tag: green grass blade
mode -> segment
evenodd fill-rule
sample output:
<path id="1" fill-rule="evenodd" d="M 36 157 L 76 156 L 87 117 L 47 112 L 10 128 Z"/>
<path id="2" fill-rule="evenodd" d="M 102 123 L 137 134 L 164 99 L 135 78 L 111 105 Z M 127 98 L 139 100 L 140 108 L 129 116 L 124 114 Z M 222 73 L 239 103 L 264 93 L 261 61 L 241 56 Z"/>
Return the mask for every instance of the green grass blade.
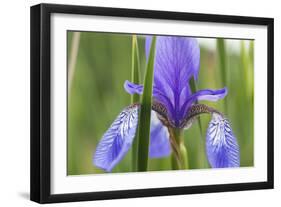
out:
<path id="1" fill-rule="evenodd" d="M 194 78 L 191 78 L 190 81 L 190 85 L 192 93 L 195 93 L 197 90 L 197 86 L 195 82 Z M 198 120 L 199 130 L 200 128 L 200 134 L 202 138 L 203 133 L 202 129 L 202 125 L 200 115 L 197 120 Z M 198 103 L 198 101 L 195 102 Z"/>
<path id="2" fill-rule="evenodd" d="M 148 161 L 149 146 L 150 134 L 150 119 L 151 115 L 152 93 L 153 84 L 154 70 L 154 59 L 155 53 L 156 37 L 153 37 L 146 69 L 144 80 L 144 86 L 142 98 L 141 103 L 141 109 L 139 119 L 138 135 L 139 139 L 138 150 L 138 171 L 147 171 Z"/>
<path id="3" fill-rule="evenodd" d="M 219 72 L 221 75 L 222 82 L 224 86 L 228 85 L 227 82 L 227 56 L 225 48 L 225 40 L 221 38 L 218 38 L 217 41 L 218 61 L 219 59 Z M 224 99 L 224 103 L 225 113 L 227 113 L 227 95 Z"/>
<path id="4" fill-rule="evenodd" d="M 139 84 L 140 82 L 140 67 L 139 52 L 138 47 L 137 36 L 135 35 L 133 35 L 132 40 L 132 71 L 131 76 L 132 74 L 131 81 L 134 83 Z M 136 171 L 137 170 L 137 166 L 138 148 L 138 135 L 135 136 L 137 137 L 135 137 L 132 149 L 132 171 Z M 131 97 L 131 104 L 140 102 L 140 95 L 138 94 L 133 94 Z"/>
<path id="5" fill-rule="evenodd" d="M 254 63 L 254 41 L 250 41 L 249 51 L 249 55 L 250 61 L 249 59 L 250 64 L 249 62 L 250 66 L 248 67 L 252 68 L 248 71 L 248 77 L 251 83 L 250 85 L 250 89 L 252 98 L 252 105 L 253 103 L 254 86 L 254 82 L 253 78 L 254 74 L 253 75 Z"/>
<path id="6" fill-rule="evenodd" d="M 139 51 L 138 47 L 137 36 L 135 35 L 133 35 L 132 40 L 132 74 L 131 81 L 134 83 L 139 84 L 140 82 L 140 66 Z M 133 94 L 131 97 L 131 102 L 132 104 L 140 101 L 140 95 L 138 94 Z"/>
<path id="7" fill-rule="evenodd" d="M 242 130 L 241 135 L 245 138 L 242 140 L 240 140 L 240 144 L 245 147 L 241 151 L 241 156 L 246 157 L 248 163 L 253 163 L 253 155 L 249 154 L 254 151 L 253 145 L 254 147 L 253 131 L 253 122 L 254 118 L 253 95 L 254 91 L 253 90 L 253 63 L 252 59 L 253 55 L 253 41 L 250 42 L 249 48 L 247 48 L 245 39 L 240 42 L 240 51 L 241 65 L 240 70 L 241 78 L 240 76 L 241 82 L 240 84 L 242 89 L 244 90 L 239 93 L 244 95 L 242 95 L 243 99 L 238 99 L 239 106 L 242 106 L 240 110 L 242 114 L 243 120 L 247 123 L 247 127 L 252 130 Z M 241 165 L 244 165 L 244 162 L 242 160 Z"/>
<path id="8" fill-rule="evenodd" d="M 197 119 L 200 135 L 202 142 L 205 143 L 205 137 L 203 132 L 202 121 L 200 115 Z M 197 85 L 194 78 L 191 78 L 189 83 L 191 88 L 192 93 L 195 93 L 198 89 Z M 208 168 L 209 166 L 208 161 L 206 159 L 202 160 L 201 158 L 202 163 L 202 167 L 204 168 Z M 198 102 L 199 101 L 196 101 L 196 105 Z M 205 150 L 204 151 L 205 153 Z"/>
<path id="9" fill-rule="evenodd" d="M 71 86 L 75 71 L 77 58 L 78 53 L 79 49 L 80 39 L 80 32 L 74 32 L 73 34 L 71 46 L 70 52 L 70 56 L 68 64 L 68 94 L 70 94 Z"/>

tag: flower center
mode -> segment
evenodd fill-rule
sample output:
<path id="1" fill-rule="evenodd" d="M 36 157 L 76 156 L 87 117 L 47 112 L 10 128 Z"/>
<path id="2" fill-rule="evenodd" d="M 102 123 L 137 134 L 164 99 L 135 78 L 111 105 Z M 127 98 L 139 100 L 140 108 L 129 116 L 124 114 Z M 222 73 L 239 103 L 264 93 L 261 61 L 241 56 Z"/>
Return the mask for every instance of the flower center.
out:
<path id="1" fill-rule="evenodd" d="M 198 116 L 202 114 L 211 114 L 216 113 L 222 116 L 223 118 L 223 114 L 220 113 L 220 112 L 213 108 L 203 104 L 195 104 L 190 107 L 186 115 L 182 121 L 180 123 L 179 127 L 176 127 L 173 123 L 169 118 L 166 107 L 162 104 L 158 102 L 154 101 L 152 105 L 152 110 L 154 110 L 156 112 L 157 116 L 162 123 L 164 125 L 168 128 L 172 128 L 187 129 L 191 126 Z"/>

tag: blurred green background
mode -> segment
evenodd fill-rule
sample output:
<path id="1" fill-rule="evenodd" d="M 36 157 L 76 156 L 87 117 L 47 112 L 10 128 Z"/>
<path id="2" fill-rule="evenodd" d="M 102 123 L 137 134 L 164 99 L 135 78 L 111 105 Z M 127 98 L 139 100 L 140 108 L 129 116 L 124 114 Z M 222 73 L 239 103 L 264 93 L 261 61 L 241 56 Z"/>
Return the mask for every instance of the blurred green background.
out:
<path id="1" fill-rule="evenodd" d="M 130 95 L 126 93 L 123 87 L 124 81 L 131 79 L 131 65 L 132 35 L 90 32 L 69 32 L 67 34 L 68 80 L 68 124 L 67 175 L 74 175 L 102 173 L 104 172 L 92 165 L 92 159 L 96 146 L 104 133 L 124 107 L 130 105 Z M 253 140 L 253 107 L 254 97 L 253 62 L 254 40 L 236 40 L 208 38 L 196 38 L 199 42 L 201 55 L 199 79 L 197 85 L 197 89 L 215 89 L 228 87 L 228 95 L 224 99 L 217 102 L 201 102 L 213 107 L 224 113 L 229 119 L 232 125 L 233 131 L 237 138 L 240 148 L 241 167 L 254 165 Z M 210 119 L 210 115 L 202 115 L 201 119 L 203 132 L 201 137 L 199 126 L 196 122 L 189 130 L 185 131 L 185 142 L 188 152 L 190 169 L 196 169 L 209 168 L 205 153 L 205 133 Z M 170 157 L 149 160 L 149 170 L 171 170 Z M 115 168 L 112 172 L 131 172 L 131 150 Z M 138 36 L 142 78 L 144 74 L 145 63 L 144 46 L 145 40 L 143 36 Z"/>

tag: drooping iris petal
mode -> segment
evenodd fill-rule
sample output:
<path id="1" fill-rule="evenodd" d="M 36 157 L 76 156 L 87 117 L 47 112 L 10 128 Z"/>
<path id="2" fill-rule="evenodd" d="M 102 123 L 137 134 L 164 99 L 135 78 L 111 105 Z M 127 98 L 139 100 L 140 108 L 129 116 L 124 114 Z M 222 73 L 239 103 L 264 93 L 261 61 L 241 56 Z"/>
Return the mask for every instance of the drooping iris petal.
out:
<path id="1" fill-rule="evenodd" d="M 212 90 L 208 89 L 200 90 L 190 96 L 182 106 L 181 109 L 181 113 L 186 114 L 188 110 L 193 103 L 197 101 L 203 100 L 212 101 L 216 101 L 225 97 L 227 94 L 228 93 L 227 88 L 223 88 L 223 89 L 216 90 Z"/>
<path id="2" fill-rule="evenodd" d="M 212 168 L 239 167 L 240 163 L 240 156 L 239 147 L 236 138 L 233 133 L 228 120 L 224 118 L 220 115 L 216 113 L 214 113 L 210 122 L 207 130 L 206 141 L 206 149 L 209 162 Z"/>
<path id="3" fill-rule="evenodd" d="M 171 152 L 171 149 L 169 139 L 169 134 L 168 130 L 161 122 L 157 117 L 156 112 L 152 111 L 151 116 L 151 122 L 150 129 L 151 127 L 150 134 L 149 158 L 159 158 L 167 156 L 169 156 Z"/>
<path id="4" fill-rule="evenodd" d="M 108 172 L 112 170 L 117 163 L 121 161 L 128 151 L 132 144 L 135 136 L 138 122 L 138 117 L 139 105 L 133 105 L 124 109 L 118 116 L 114 121 L 108 130 L 106 131 L 98 145 L 94 154 L 93 161 L 94 165 Z"/>

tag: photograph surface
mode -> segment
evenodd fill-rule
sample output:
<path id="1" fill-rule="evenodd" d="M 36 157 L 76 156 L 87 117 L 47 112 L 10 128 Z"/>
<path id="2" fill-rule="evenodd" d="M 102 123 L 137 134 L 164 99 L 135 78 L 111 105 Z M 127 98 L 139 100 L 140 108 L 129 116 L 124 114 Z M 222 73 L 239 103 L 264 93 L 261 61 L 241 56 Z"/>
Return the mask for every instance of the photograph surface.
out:
<path id="1" fill-rule="evenodd" d="M 254 120 L 254 40 L 248 39 L 237 39 L 206 37 L 171 36 L 74 31 L 67 31 L 67 84 L 68 92 L 67 103 L 67 175 L 78 175 L 108 173 L 128 173 L 148 171 L 179 170 L 196 170 L 201 169 L 254 167 L 254 136 L 253 132 Z"/>

